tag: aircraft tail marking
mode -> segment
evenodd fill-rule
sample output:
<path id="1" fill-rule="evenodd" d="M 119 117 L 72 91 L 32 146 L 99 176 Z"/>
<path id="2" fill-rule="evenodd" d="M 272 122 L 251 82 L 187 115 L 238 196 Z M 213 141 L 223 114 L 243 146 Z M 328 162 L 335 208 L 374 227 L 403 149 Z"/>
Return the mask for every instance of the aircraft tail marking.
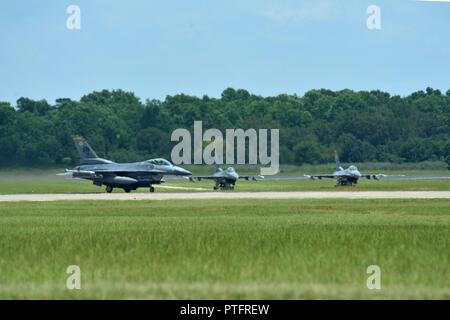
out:
<path id="1" fill-rule="evenodd" d="M 73 140 L 82 160 L 98 158 L 98 157 L 94 150 L 92 149 L 84 138 L 80 136 L 75 136 L 74 135 Z"/>
<path id="2" fill-rule="evenodd" d="M 90 146 L 86 140 L 83 137 L 79 136 L 73 136 L 72 138 L 81 158 L 82 164 L 98 164 L 113 163 L 113 162 L 105 159 L 99 158 L 96 153 Z"/>

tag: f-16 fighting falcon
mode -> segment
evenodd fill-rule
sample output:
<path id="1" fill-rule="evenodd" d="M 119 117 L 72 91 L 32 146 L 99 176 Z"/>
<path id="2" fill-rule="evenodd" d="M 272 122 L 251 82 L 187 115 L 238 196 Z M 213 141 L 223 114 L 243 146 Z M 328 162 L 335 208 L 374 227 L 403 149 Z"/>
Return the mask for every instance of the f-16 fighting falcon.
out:
<path id="1" fill-rule="evenodd" d="M 66 172 L 59 175 L 70 175 L 74 178 L 79 178 L 93 181 L 93 184 L 99 186 L 105 185 L 108 193 L 112 192 L 114 188 L 122 188 L 126 193 L 141 187 L 148 187 L 150 192 L 156 191 L 152 185 L 164 183 L 163 176 L 166 175 L 187 176 L 191 175 L 191 172 L 180 167 L 172 165 L 168 160 L 162 159 L 153 159 L 141 162 L 131 163 L 116 163 L 105 159 L 99 158 L 95 152 L 83 137 L 74 135 L 73 139 L 82 161 L 80 165 L 71 170 L 66 169 Z"/>
<path id="2" fill-rule="evenodd" d="M 242 179 L 249 181 L 250 180 L 255 181 L 259 179 L 263 179 L 263 176 L 240 176 L 233 167 L 230 167 L 226 170 L 224 170 L 219 167 L 218 166 L 215 172 L 212 176 L 198 176 L 188 177 L 192 181 L 200 181 L 204 179 L 211 180 L 215 181 L 214 191 L 219 189 L 224 190 L 233 190 L 235 186 L 237 180 Z"/>
<path id="3" fill-rule="evenodd" d="M 318 179 L 320 180 L 325 179 L 336 179 L 336 186 L 352 186 L 357 184 L 359 179 L 361 178 L 378 180 L 387 175 L 381 174 L 376 175 L 372 174 L 361 174 L 356 166 L 352 165 L 345 169 L 341 167 L 339 159 L 337 152 L 335 152 L 336 171 L 332 174 L 326 175 L 306 175 L 304 176 L 313 180 Z"/>

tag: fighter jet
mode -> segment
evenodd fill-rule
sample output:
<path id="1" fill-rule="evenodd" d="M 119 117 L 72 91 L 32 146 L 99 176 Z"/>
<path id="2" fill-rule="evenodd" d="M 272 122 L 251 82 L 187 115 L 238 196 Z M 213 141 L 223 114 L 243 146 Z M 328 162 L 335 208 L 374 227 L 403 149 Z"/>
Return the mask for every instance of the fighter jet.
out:
<path id="1" fill-rule="evenodd" d="M 188 177 L 192 181 L 200 181 L 204 179 L 210 180 L 214 180 L 215 182 L 214 190 L 233 190 L 235 186 L 237 180 L 242 179 L 249 181 L 250 180 L 255 181 L 259 179 L 263 179 L 263 176 L 240 176 L 233 167 L 230 167 L 225 170 L 217 166 L 215 173 L 211 176 L 198 176 Z"/>
<path id="2" fill-rule="evenodd" d="M 73 139 L 82 161 L 80 165 L 71 170 L 66 169 L 65 173 L 59 175 L 69 175 L 75 178 L 79 178 L 93 181 L 93 184 L 99 186 L 105 185 L 108 193 L 112 192 L 114 188 L 122 188 L 126 193 L 141 187 L 148 187 L 150 192 L 155 192 L 153 185 L 164 183 L 163 175 L 187 176 L 191 175 L 191 172 L 180 167 L 172 165 L 168 160 L 162 159 L 153 159 L 145 161 L 133 163 L 116 163 L 105 159 L 99 158 L 95 152 L 83 137 L 74 135 Z"/>
<path id="3" fill-rule="evenodd" d="M 333 174 L 325 175 L 306 175 L 304 176 L 313 180 L 318 179 L 320 180 L 325 179 L 336 179 L 336 186 L 351 186 L 356 185 L 361 178 L 378 180 L 387 175 L 381 174 L 374 175 L 372 174 L 361 174 L 356 166 L 352 165 L 345 169 L 341 167 L 339 159 L 337 152 L 335 152 L 335 156 L 336 168 L 335 172 Z"/>

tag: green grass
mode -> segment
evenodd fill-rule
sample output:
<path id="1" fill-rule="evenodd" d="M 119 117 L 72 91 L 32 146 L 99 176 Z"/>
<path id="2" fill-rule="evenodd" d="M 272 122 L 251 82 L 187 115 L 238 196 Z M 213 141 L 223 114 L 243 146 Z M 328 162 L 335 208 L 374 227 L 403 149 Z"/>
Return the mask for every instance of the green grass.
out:
<path id="1" fill-rule="evenodd" d="M 355 187 L 343 188 L 335 188 L 333 180 L 312 181 L 308 179 L 302 180 L 270 180 L 266 179 L 261 181 L 239 181 L 234 192 L 245 191 L 300 191 L 355 190 L 450 190 L 450 179 L 442 180 L 411 180 L 383 179 L 379 181 L 360 180 L 359 185 Z M 10 171 L 0 171 L 0 194 L 33 193 L 78 193 L 105 192 L 104 187 L 99 187 L 92 185 L 90 181 L 60 177 L 56 176 L 56 172 L 61 172 L 61 170 L 32 170 L 28 171 L 20 170 L 14 170 Z M 155 185 L 157 192 L 193 192 L 206 190 L 211 191 L 214 183 L 210 181 L 203 181 L 194 183 L 184 179 L 177 180 L 168 180 L 162 187 Z M 187 189 L 175 189 L 165 188 L 164 186 L 180 187 Z M 148 189 L 139 189 L 138 192 L 148 192 Z M 443 172 L 435 172 L 435 175 L 443 175 Z M 123 190 L 119 189 L 114 192 L 123 192 Z"/>
<path id="2" fill-rule="evenodd" d="M 143 201 L 15 203 L 0 203 L 0 298 L 133 298 L 252 299 L 345 298 L 383 299 L 450 298 L 450 200 L 306 200 L 226 201 Z M 366 267 L 376 264 L 382 268 L 382 289 L 377 292 L 366 289 Z M 80 265 L 82 276 L 82 290 L 74 291 L 65 289 L 67 265 Z"/>

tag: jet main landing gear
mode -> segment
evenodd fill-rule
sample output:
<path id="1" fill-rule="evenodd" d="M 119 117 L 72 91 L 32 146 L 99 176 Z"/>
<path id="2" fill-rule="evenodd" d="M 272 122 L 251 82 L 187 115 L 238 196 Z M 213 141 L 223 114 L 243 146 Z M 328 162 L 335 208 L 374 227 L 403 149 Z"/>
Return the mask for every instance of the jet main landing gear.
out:
<path id="1" fill-rule="evenodd" d="M 108 185 L 107 187 L 106 185 L 106 192 L 108 193 L 112 193 L 114 188 L 112 186 Z M 124 192 L 129 193 L 133 190 L 137 189 L 136 188 L 132 188 L 126 187 L 127 188 L 123 188 Z M 149 192 L 153 193 L 154 191 L 155 193 L 155 188 L 152 186 L 149 187 Z"/>
<path id="2" fill-rule="evenodd" d="M 354 186 L 355 183 L 356 185 L 356 182 L 354 182 L 344 179 L 340 180 L 338 180 L 335 186 L 335 187 L 346 186 Z"/>
<path id="3" fill-rule="evenodd" d="M 213 188 L 215 190 L 234 190 L 234 186 L 233 184 L 223 183 L 218 183 L 220 184 L 216 184 Z"/>

